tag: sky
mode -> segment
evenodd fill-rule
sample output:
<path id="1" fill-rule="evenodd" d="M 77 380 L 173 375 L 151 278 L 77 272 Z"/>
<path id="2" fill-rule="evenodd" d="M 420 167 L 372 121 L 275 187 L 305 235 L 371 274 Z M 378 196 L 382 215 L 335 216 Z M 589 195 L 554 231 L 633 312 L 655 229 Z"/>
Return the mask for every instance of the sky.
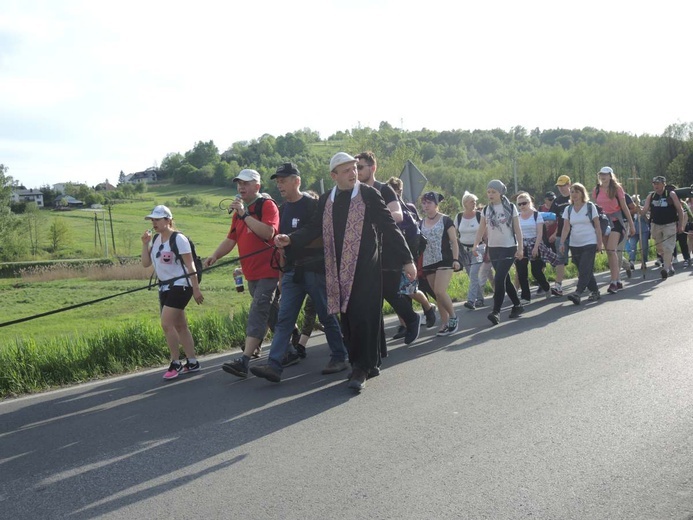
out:
<path id="1" fill-rule="evenodd" d="M 222 152 L 238 141 L 249 141 L 265 134 L 278 136 L 307 127 L 324 137 L 359 126 L 377 128 L 382 120 L 405 130 L 510 129 L 518 125 L 530 129 L 593 127 L 611 131 L 659 135 L 671 124 L 692 122 L 689 22 L 693 4 L 683 1 L 638 2 L 609 0 L 576 2 L 498 0 L 472 1 L 349 0 L 159 1 L 0 0 L 0 161 L 14 180 L 30 188 L 61 182 L 81 182 L 93 186 L 107 179 L 115 185 L 121 172 L 132 173 L 158 165 L 168 153 L 185 153 L 200 141 L 213 141 Z"/>

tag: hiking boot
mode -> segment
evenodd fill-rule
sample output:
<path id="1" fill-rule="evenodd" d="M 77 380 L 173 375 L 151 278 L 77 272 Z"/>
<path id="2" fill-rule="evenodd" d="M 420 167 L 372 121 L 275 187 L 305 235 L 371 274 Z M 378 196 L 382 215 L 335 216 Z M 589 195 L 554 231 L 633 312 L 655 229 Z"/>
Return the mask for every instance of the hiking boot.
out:
<path id="1" fill-rule="evenodd" d="M 291 352 L 287 352 L 282 361 L 282 367 L 284 368 L 297 364 L 300 360 L 301 359 L 298 353 L 289 351 Z"/>
<path id="2" fill-rule="evenodd" d="M 420 329 L 421 321 L 421 317 L 417 312 L 416 318 L 413 322 L 409 323 L 405 328 L 404 344 L 409 345 L 418 338 Z"/>
<path id="3" fill-rule="evenodd" d="M 295 347 L 296 351 L 298 355 L 301 359 L 305 359 L 307 357 L 307 353 L 306 346 L 302 345 L 299 342 Z"/>
<path id="4" fill-rule="evenodd" d="M 405 337 L 406 333 L 407 333 L 407 329 L 404 325 L 400 325 L 398 328 L 397 332 L 393 335 L 392 340 L 396 340 Z"/>
<path id="5" fill-rule="evenodd" d="M 475 307 L 475 303 L 468 301 L 463 304 L 463 306 L 466 308 L 470 310 L 475 310 L 476 306 Z"/>
<path id="6" fill-rule="evenodd" d="M 553 285 L 555 286 L 551 288 L 551 293 L 553 296 L 562 297 L 563 295 L 562 287 L 557 285 Z"/>
<path id="7" fill-rule="evenodd" d="M 367 373 L 359 368 L 354 368 L 351 378 L 350 378 L 347 386 L 352 389 L 358 392 L 365 388 L 366 385 Z"/>
<path id="8" fill-rule="evenodd" d="M 250 372 L 254 375 L 258 377 L 263 378 L 271 382 L 278 383 L 281 381 L 281 375 L 268 365 L 257 365 L 250 368 Z"/>
<path id="9" fill-rule="evenodd" d="M 663 280 L 667 279 L 668 275 L 668 274 L 667 270 L 663 268 L 660 272 L 661 277 Z"/>
<path id="10" fill-rule="evenodd" d="M 581 299 L 581 295 L 576 292 L 567 296 L 568 299 L 576 305 L 580 305 Z"/>
<path id="11" fill-rule="evenodd" d="M 242 358 L 238 358 L 222 365 L 222 369 L 226 372 L 241 378 L 247 378 L 248 374 L 248 368 L 244 364 Z"/>
<path id="12" fill-rule="evenodd" d="M 487 318 L 494 326 L 499 324 L 500 322 L 500 315 L 499 313 L 494 311 L 489 314 L 488 314 Z"/>
<path id="13" fill-rule="evenodd" d="M 519 317 L 524 311 L 524 307 L 521 305 L 514 305 L 511 309 L 509 316 L 511 319 Z"/>
<path id="14" fill-rule="evenodd" d="M 291 343 L 294 348 L 296 348 L 299 343 L 299 342 L 301 335 L 297 327 L 294 327 L 291 334 Z"/>
<path id="15" fill-rule="evenodd" d="M 435 305 L 431 305 L 430 309 L 428 311 L 424 311 L 424 313 L 426 320 L 426 328 L 431 328 L 435 325 L 436 321 L 436 307 Z"/>
<path id="16" fill-rule="evenodd" d="M 344 361 L 338 361 L 330 360 L 330 361 L 321 372 L 323 375 L 327 375 L 337 373 L 345 370 L 348 368 L 348 364 Z"/>
<path id="17" fill-rule="evenodd" d="M 199 361 L 191 362 L 187 359 L 186 359 L 185 363 L 183 366 L 183 372 L 188 373 L 195 372 L 200 370 L 200 365 Z"/>
<path id="18" fill-rule="evenodd" d="M 588 297 L 588 301 L 593 302 L 600 300 L 601 296 L 599 292 L 600 291 L 592 291 Z"/>
<path id="19" fill-rule="evenodd" d="M 615 294 L 618 292 L 618 288 L 617 283 L 613 282 L 611 282 L 607 290 L 607 293 L 611 294 Z"/>
<path id="20" fill-rule="evenodd" d="M 163 376 L 163 379 L 168 380 L 177 378 L 183 367 L 179 361 L 172 361 L 170 364 L 168 369 Z M 199 364 L 198 367 L 199 369 Z"/>

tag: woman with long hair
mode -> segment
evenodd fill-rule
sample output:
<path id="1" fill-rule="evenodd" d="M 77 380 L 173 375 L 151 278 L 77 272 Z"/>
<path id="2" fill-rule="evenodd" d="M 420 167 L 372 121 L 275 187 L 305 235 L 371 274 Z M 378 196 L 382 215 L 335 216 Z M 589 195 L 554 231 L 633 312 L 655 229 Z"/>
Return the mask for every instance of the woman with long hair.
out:
<path id="1" fill-rule="evenodd" d="M 454 311 L 452 300 L 447 291 L 454 270 L 460 270 L 459 251 L 456 233 L 453 222 L 450 217 L 438 211 L 440 202 L 444 199 L 443 195 L 432 191 L 423 194 L 421 200 L 424 216 L 420 226 L 421 232 L 428 242 L 423 253 L 423 269 L 429 284 L 433 290 L 441 318 L 442 328 L 437 332 L 436 336 L 448 336 L 458 331 L 458 321 Z"/>
<path id="2" fill-rule="evenodd" d="M 589 301 L 596 301 L 600 299 L 600 295 L 594 274 L 594 262 L 597 251 L 603 250 L 603 245 L 598 210 L 589 200 L 586 188 L 581 183 L 573 183 L 570 189 L 570 204 L 564 211 L 562 216 L 564 223 L 560 248 L 560 254 L 564 254 L 565 242 L 570 232 L 570 250 L 573 262 L 578 267 L 578 279 L 575 292 L 567 296 L 576 306 L 580 304 L 582 292 L 586 289 L 590 290 Z"/>
<path id="3" fill-rule="evenodd" d="M 614 173 L 612 168 L 607 166 L 600 169 L 597 184 L 592 193 L 592 198 L 597 206 L 601 207 L 602 211 L 607 215 L 611 222 L 611 232 L 605 241 L 605 245 L 610 273 L 610 283 L 607 292 L 614 295 L 619 289 L 620 264 L 618 250 L 618 245 L 627 235 L 625 224 L 626 220 L 628 224 L 629 237 L 635 233 L 635 227 L 625 199 L 625 193 Z"/>
<path id="4" fill-rule="evenodd" d="M 487 195 L 489 202 L 483 211 L 479 229 L 477 233 L 473 247 L 474 254 L 478 254 L 477 248 L 487 233 L 488 253 L 495 272 L 494 281 L 493 311 L 487 316 L 493 325 L 500 323 L 500 312 L 506 292 L 513 304 L 509 317 L 514 318 L 519 317 L 524 310 L 517 293 L 516 289 L 511 280 L 509 273 L 515 259 L 523 259 L 523 246 L 522 231 L 519 224 L 517 208 L 506 198 L 507 187 L 499 180 L 491 180 L 487 186 Z"/>
<path id="5" fill-rule="evenodd" d="M 543 242 L 544 220 L 540 213 L 535 209 L 531 196 L 526 192 L 519 192 L 516 197 L 516 203 L 519 210 L 519 222 L 522 230 L 523 244 L 523 259 L 515 259 L 515 265 L 521 290 L 521 299 L 527 303 L 531 302 L 531 292 L 529 282 L 529 276 L 528 263 L 531 268 L 532 274 L 546 297 L 551 297 L 550 287 L 543 270 L 545 264 L 540 255 L 539 249 Z"/>
<path id="6" fill-rule="evenodd" d="M 163 377 L 167 380 L 176 378 L 182 370 L 185 373 L 198 371 L 201 367 L 195 356 L 194 341 L 189 329 L 185 309 L 192 297 L 200 305 L 204 300 L 199 285 L 189 240 L 182 234 L 175 231 L 172 214 L 167 206 L 159 205 L 144 219 L 152 221 L 152 230 L 145 231 L 141 237 L 142 242 L 141 263 L 145 268 L 153 265 L 159 284 L 160 319 L 165 338 L 170 351 L 170 365 Z M 181 344 L 187 357 L 184 365 L 179 361 Z M 172 236 L 175 244 L 171 243 Z M 152 231 L 156 234 L 152 238 Z"/>

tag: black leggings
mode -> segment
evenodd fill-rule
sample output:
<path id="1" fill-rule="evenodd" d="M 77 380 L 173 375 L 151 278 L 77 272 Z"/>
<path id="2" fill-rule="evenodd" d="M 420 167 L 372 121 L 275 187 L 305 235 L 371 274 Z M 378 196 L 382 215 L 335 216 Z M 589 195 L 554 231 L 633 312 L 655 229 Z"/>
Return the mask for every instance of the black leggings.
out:
<path id="1" fill-rule="evenodd" d="M 514 262 L 514 256 L 517 250 L 516 247 L 503 248 L 493 247 L 488 248 L 489 257 L 495 271 L 494 281 L 493 312 L 500 312 L 506 293 L 511 300 L 514 306 L 520 305 L 520 301 L 515 287 L 510 279 L 509 272 Z"/>

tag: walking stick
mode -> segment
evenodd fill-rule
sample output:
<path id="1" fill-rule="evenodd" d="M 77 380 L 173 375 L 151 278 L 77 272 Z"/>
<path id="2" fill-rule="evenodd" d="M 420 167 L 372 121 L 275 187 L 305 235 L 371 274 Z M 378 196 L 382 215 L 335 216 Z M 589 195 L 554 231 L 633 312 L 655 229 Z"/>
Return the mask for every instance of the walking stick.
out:
<path id="1" fill-rule="evenodd" d="M 646 266 L 645 257 L 645 252 L 647 245 L 643 241 L 643 231 L 642 220 L 643 216 L 640 211 L 642 209 L 638 203 L 638 214 L 639 240 L 641 251 L 641 267 L 643 279 L 645 279 L 647 270 Z M 637 171 L 634 165 L 632 168 L 632 179 L 634 182 L 635 193 L 637 193 L 639 198 L 638 183 Z"/>

